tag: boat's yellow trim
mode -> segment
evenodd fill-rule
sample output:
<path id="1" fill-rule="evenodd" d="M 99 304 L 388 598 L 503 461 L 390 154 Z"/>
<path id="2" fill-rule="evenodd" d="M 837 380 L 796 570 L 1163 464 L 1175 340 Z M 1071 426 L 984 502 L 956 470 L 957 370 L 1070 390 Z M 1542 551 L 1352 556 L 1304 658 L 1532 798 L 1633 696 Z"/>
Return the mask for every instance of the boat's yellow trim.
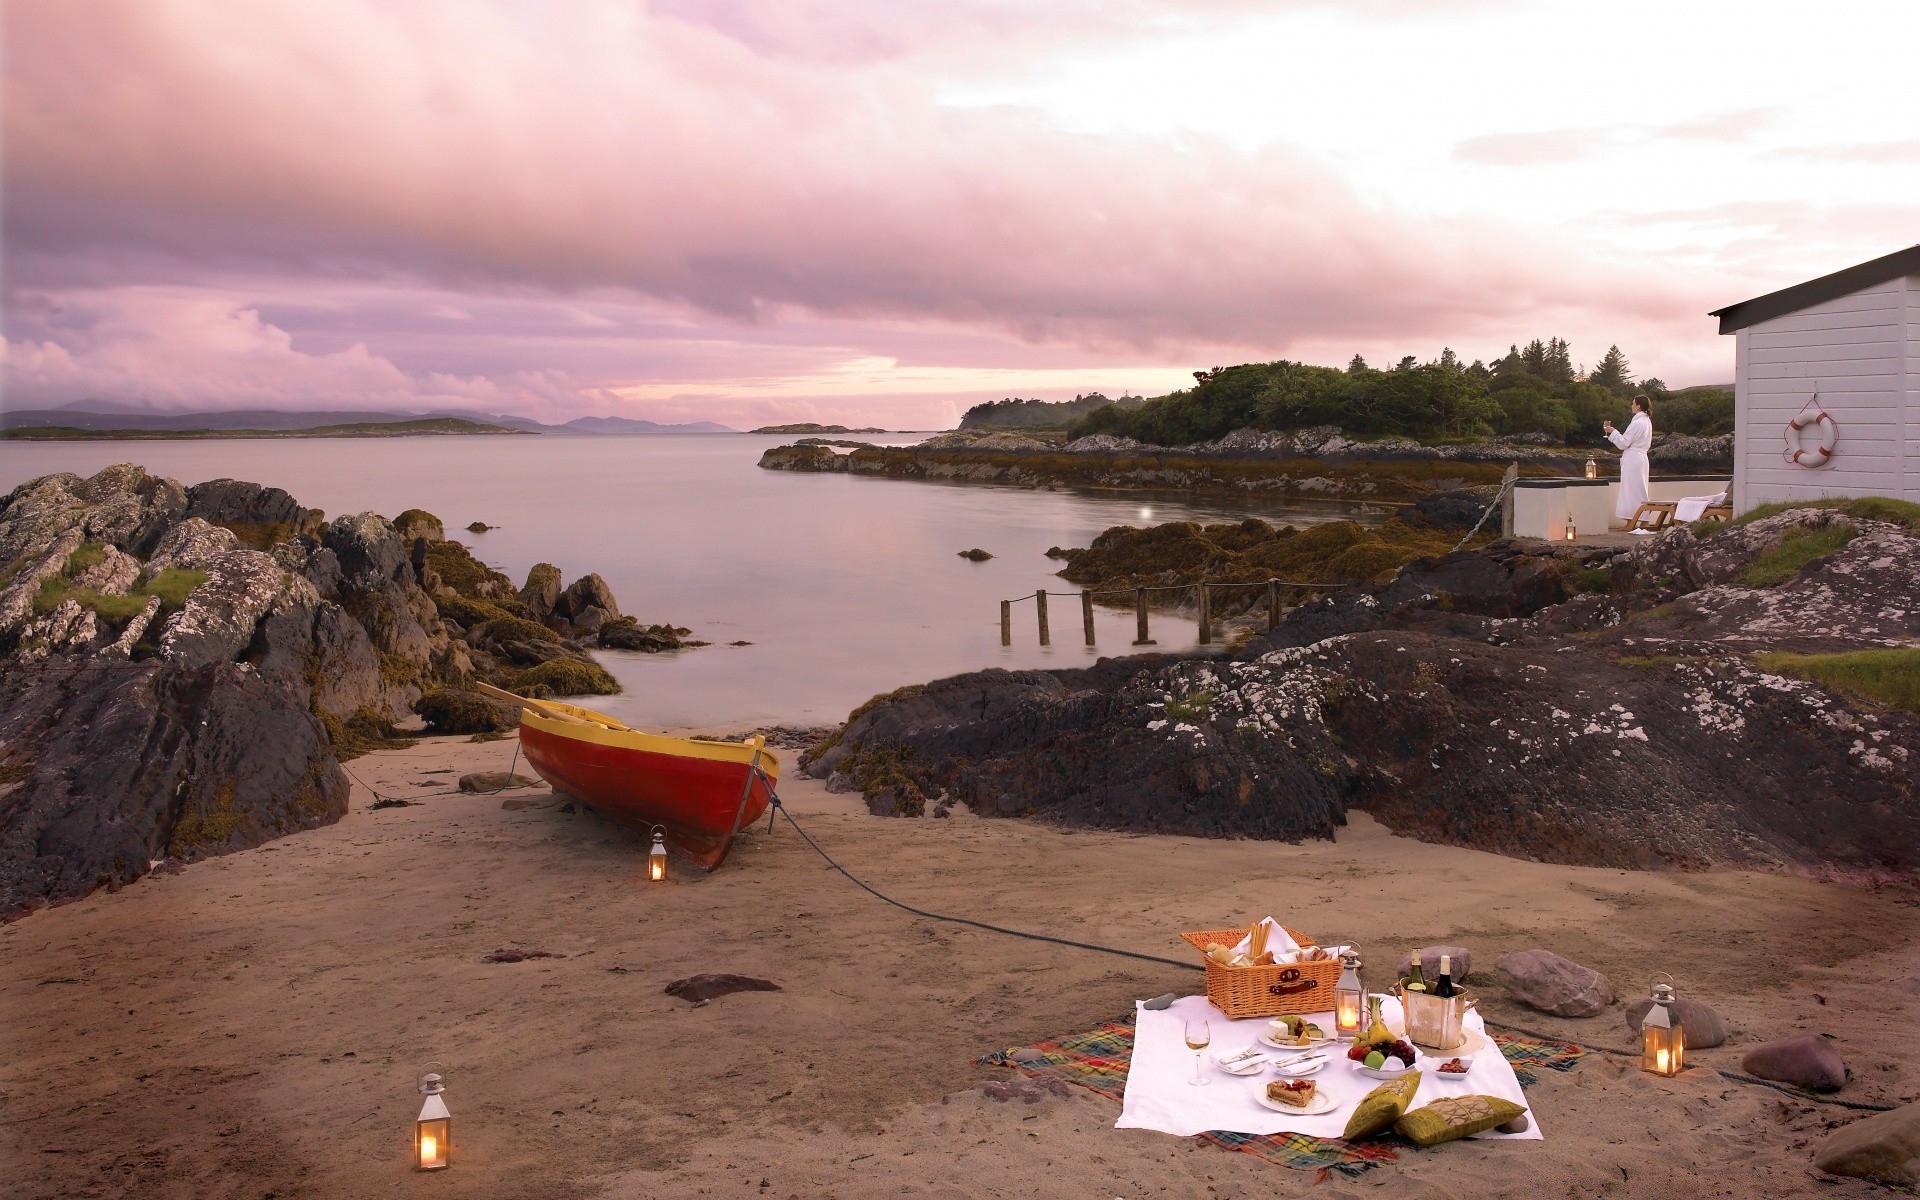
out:
<path id="1" fill-rule="evenodd" d="M 589 709 L 553 701 L 548 703 L 589 724 L 577 724 L 540 715 L 532 709 L 521 709 L 521 725 L 558 737 L 645 752 L 723 762 L 749 763 L 758 751 L 761 770 L 773 781 L 779 778 L 780 760 L 773 750 L 765 748 L 763 737 L 757 736 L 746 742 L 731 742 L 651 734 L 628 728 L 614 729 L 609 724 L 613 719 Z"/>

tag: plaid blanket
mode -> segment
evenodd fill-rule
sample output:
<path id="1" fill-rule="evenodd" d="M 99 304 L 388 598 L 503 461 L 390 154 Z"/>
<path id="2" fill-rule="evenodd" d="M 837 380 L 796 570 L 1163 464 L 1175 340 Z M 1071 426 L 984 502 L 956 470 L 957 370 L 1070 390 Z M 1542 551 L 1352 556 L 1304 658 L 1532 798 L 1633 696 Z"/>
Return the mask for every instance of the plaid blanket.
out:
<path id="1" fill-rule="evenodd" d="M 977 1060 L 980 1064 L 1011 1067 L 1037 1079 L 1055 1079 L 1088 1089 L 1119 1103 L 1123 1098 L 1135 1036 L 1132 1014 L 1082 1033 L 1066 1036 L 1026 1048 L 1013 1048 L 984 1055 Z M 1316 1172 L 1324 1180 L 1331 1172 L 1353 1177 L 1397 1159 L 1400 1150 L 1418 1149 L 1412 1143 L 1391 1134 L 1359 1143 L 1297 1134 L 1259 1135 L 1211 1130 L 1198 1136 L 1216 1145 L 1251 1154 L 1279 1165 Z M 1491 1029 L 1488 1034 L 1512 1065 L 1523 1088 L 1538 1083 L 1537 1068 L 1568 1071 L 1590 1051 L 1571 1043 L 1536 1040 Z"/>

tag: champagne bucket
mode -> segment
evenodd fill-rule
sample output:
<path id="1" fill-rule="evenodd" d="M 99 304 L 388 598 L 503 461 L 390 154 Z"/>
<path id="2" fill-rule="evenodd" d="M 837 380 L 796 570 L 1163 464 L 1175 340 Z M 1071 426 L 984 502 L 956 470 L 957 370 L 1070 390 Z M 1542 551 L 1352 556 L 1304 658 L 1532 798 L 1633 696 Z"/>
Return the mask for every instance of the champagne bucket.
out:
<path id="1" fill-rule="evenodd" d="M 1418 1046 L 1441 1050 L 1450 1050 L 1460 1045 L 1466 1037 L 1464 1021 L 1466 1012 L 1477 1005 L 1477 999 L 1465 989 L 1459 989 L 1453 997 L 1442 998 L 1421 992 L 1409 992 L 1402 986 L 1396 986 L 1396 992 L 1403 1009 L 1407 1039 Z"/>

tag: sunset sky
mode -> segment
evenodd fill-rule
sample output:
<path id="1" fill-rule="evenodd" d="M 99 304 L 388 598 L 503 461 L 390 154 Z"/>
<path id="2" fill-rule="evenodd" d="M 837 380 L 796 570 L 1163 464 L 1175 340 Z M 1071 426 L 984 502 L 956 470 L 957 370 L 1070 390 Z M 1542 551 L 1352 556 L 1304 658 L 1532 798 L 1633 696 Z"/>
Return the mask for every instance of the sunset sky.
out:
<path id="1" fill-rule="evenodd" d="M 981 398 L 1170 391 L 1198 367 L 1275 358 L 1493 357 L 1529 337 L 1565 336 L 1588 365 L 1617 341 L 1637 371 L 1675 386 L 1731 379 L 1732 350 L 1705 311 L 1920 242 L 1920 132 L 1910 60 L 1917 19 L 1910 0 L 1832 0 L 1816 7 L 1721 0 L 1276 0 L 1266 3 L 919 0 L 392 1 L 11 0 L 4 6 L 5 405 L 17 409 L 102 399 L 164 407 L 468 408 L 560 419 L 590 413 L 748 425 L 805 419 L 940 428 Z"/>

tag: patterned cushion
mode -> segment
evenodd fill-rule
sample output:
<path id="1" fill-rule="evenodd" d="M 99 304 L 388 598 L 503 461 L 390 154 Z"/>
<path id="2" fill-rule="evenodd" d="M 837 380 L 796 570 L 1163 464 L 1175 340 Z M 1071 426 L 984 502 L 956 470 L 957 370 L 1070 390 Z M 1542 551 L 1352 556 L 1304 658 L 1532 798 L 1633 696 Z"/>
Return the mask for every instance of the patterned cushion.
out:
<path id="1" fill-rule="evenodd" d="M 1466 1137 L 1506 1123 L 1526 1112 L 1526 1108 L 1504 1099 L 1482 1095 L 1468 1095 L 1438 1099 L 1419 1109 L 1401 1116 L 1393 1123 L 1394 1131 L 1421 1146 L 1431 1146 Z"/>
<path id="2" fill-rule="evenodd" d="M 1418 1088 L 1421 1076 L 1419 1071 L 1411 1071 L 1400 1078 L 1380 1085 L 1367 1094 L 1361 1101 L 1347 1124 L 1342 1136 L 1350 1141 L 1385 1131 L 1404 1115 Z"/>

